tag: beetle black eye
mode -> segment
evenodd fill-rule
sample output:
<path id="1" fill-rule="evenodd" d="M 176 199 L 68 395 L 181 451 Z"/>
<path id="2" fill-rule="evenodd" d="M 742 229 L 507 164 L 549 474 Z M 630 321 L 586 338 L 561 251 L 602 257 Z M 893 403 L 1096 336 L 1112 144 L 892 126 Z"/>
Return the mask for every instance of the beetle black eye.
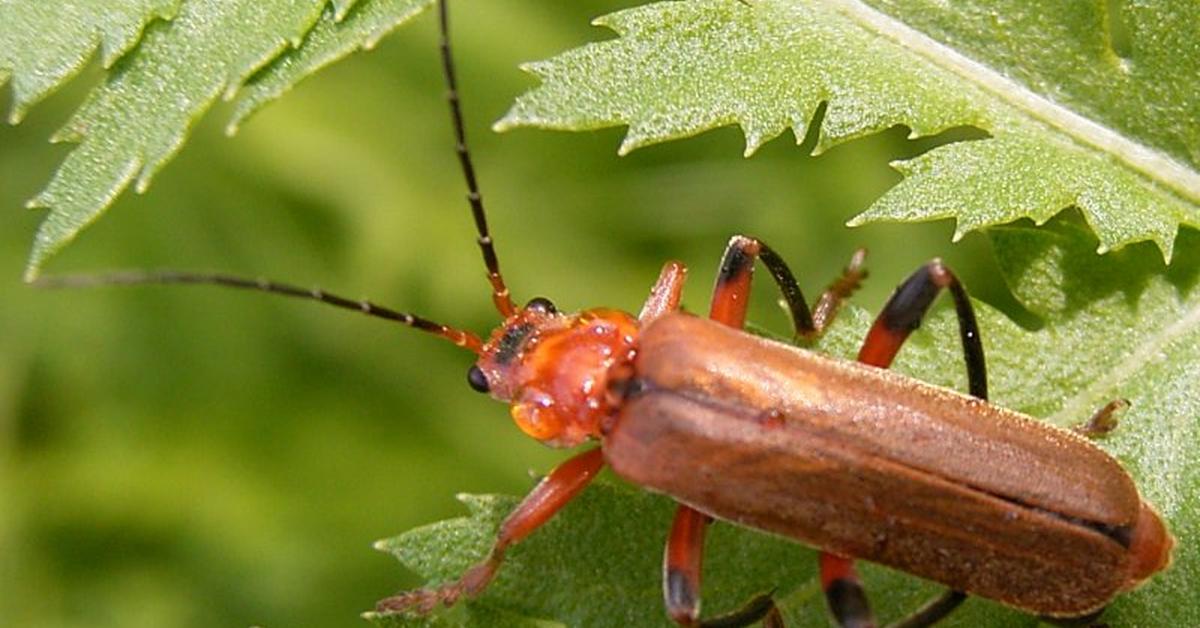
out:
<path id="1" fill-rule="evenodd" d="M 486 377 L 483 371 L 476 365 L 472 365 L 467 372 L 467 380 L 470 387 L 476 391 L 481 393 L 485 393 L 489 392 L 489 385 Z"/>
<path id="2" fill-rule="evenodd" d="M 549 314 L 557 313 L 557 310 L 553 303 L 548 299 L 543 297 L 535 297 L 526 304 L 525 308 L 543 312 Z"/>

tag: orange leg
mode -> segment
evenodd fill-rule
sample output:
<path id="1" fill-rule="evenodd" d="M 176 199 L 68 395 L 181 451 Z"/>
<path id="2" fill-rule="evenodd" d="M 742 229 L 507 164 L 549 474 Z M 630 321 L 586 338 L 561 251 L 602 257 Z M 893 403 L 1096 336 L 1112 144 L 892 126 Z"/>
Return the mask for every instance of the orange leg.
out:
<path id="1" fill-rule="evenodd" d="M 760 240 L 740 235 L 731 239 L 722 258 L 710 309 L 710 319 L 735 328 L 744 327 L 752 281 L 755 259 L 761 259 L 779 287 L 791 313 L 796 337 L 812 338 L 820 334 L 836 314 L 843 300 L 855 291 L 866 274 L 862 267 L 865 251 L 857 251 L 841 277 L 831 284 L 818 302 L 816 316 L 810 311 L 793 274 L 781 257 Z M 742 609 L 730 615 L 705 621 L 699 621 L 703 542 L 706 528 L 711 521 L 709 517 L 686 506 L 679 505 L 664 556 L 664 594 L 668 613 L 674 621 L 682 626 L 744 626 L 760 620 L 771 626 L 782 626 L 782 620 L 769 595 L 761 596 Z M 671 291 L 659 287 L 671 283 L 668 263 L 647 305 Z"/>
<path id="2" fill-rule="evenodd" d="M 843 301 L 856 291 L 867 274 L 863 266 L 865 250 L 857 250 L 840 277 L 833 282 L 819 298 L 815 309 L 810 310 L 792 272 L 780 256 L 763 242 L 751 237 L 739 235 L 732 238 L 727 247 L 721 263 L 712 300 L 710 318 L 739 329 L 744 326 L 755 260 L 761 260 L 780 289 L 792 317 L 793 330 L 796 337 L 811 340 L 820 335 L 833 320 Z"/>
<path id="3" fill-rule="evenodd" d="M 898 287 L 870 329 L 858 356 L 860 362 L 884 368 L 889 367 L 903 344 L 912 332 L 918 328 L 934 299 L 944 289 L 949 289 L 955 305 L 968 375 L 969 391 L 974 397 L 987 399 L 986 365 L 980 335 L 973 308 L 964 288 L 955 275 L 938 260 L 933 260 L 916 271 Z M 966 594 L 958 591 L 949 591 L 898 624 L 896 628 L 920 628 L 931 625 L 949 614 L 966 599 Z M 827 588 L 827 598 L 832 609 L 834 601 Z M 837 559 L 849 565 L 848 559 Z"/>
<path id="4" fill-rule="evenodd" d="M 603 466 L 603 457 L 600 449 L 596 448 L 578 455 L 559 465 L 532 490 L 502 524 L 492 548 L 485 559 L 468 570 L 456 581 L 439 587 L 404 592 L 377 602 L 377 610 L 384 613 L 411 612 L 424 615 L 430 613 L 439 605 L 451 606 L 462 597 L 476 597 L 492 581 L 503 559 L 507 548 L 519 542 L 546 522 L 580 492 L 595 476 Z"/>
<path id="5" fill-rule="evenodd" d="M 663 567 L 664 577 L 664 594 L 668 615 L 681 626 L 697 626 L 700 609 L 700 585 L 704 538 L 710 518 L 686 506 L 680 506 L 677 510 L 665 550 Z"/>
<path id="6" fill-rule="evenodd" d="M 686 280 L 687 268 L 679 261 L 669 261 L 664 265 L 654 286 L 638 317 L 640 322 L 643 326 L 666 313 L 676 310 L 680 303 L 683 287 Z"/>
<path id="7" fill-rule="evenodd" d="M 860 362 L 884 368 L 889 367 L 903 343 L 919 326 L 933 300 L 942 289 L 949 289 L 955 305 L 967 369 L 970 395 L 987 400 L 986 366 L 980 335 L 973 308 L 964 288 L 955 275 L 938 260 L 933 260 L 916 271 L 898 287 L 870 329 L 857 357 Z"/>
<path id="8" fill-rule="evenodd" d="M 825 552 L 819 552 L 819 566 L 822 586 L 828 606 L 839 626 L 846 628 L 874 628 L 875 622 L 859 577 L 855 569 L 853 560 Z"/>

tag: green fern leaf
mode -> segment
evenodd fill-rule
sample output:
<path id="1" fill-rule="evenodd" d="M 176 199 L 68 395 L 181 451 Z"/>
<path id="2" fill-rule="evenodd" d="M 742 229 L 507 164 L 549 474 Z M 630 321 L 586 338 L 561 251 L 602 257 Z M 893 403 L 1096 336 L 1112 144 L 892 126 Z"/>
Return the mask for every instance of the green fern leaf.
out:
<path id="1" fill-rule="evenodd" d="M 227 130 L 234 134 L 240 124 L 271 101 L 279 97 L 302 80 L 324 67 L 358 50 L 370 50 L 383 37 L 433 4 L 434 0 L 365 0 L 360 10 L 355 11 L 346 18 L 327 13 L 308 35 L 303 46 L 282 56 L 256 76 L 245 86 Z"/>
<path id="2" fill-rule="evenodd" d="M 619 34 L 617 39 L 590 44 L 526 67 L 543 83 L 518 99 L 496 128 L 528 126 L 573 130 L 628 125 L 621 152 L 731 124 L 743 127 L 747 155 L 789 127 L 802 139 L 821 102 L 827 104 L 816 151 L 895 125 L 907 125 L 915 137 L 969 124 L 991 133 L 988 139 L 950 144 L 897 166 L 909 178 L 852 221 L 957 219 L 957 238 L 971 230 L 1028 217 L 1041 224 L 1067 206 L 1078 206 L 1098 236 L 1101 253 L 1141 240 L 1153 241 L 1169 261 L 1179 225 L 1200 226 L 1200 123 L 1194 95 L 1200 90 L 1200 15 L 1195 7 L 1158 0 L 1122 10 L 1133 40 L 1125 58 L 1113 52 L 1104 3 L 1065 3 L 1031 6 L 1012 0 L 976 0 L 951 5 L 927 0 L 862 2 L 855 0 L 700 0 L 692 2 L 664 2 L 611 14 L 595 21 Z"/>
<path id="3" fill-rule="evenodd" d="M 147 24 L 156 19 L 171 19 L 178 11 L 181 0 L 133 0 L 122 4 L 99 0 L 69 3 L 42 2 L 35 0 L 7 0 L 0 3 L 0 86 L 12 79 L 13 100 L 8 120 L 14 124 L 19 123 L 29 109 L 80 71 L 96 48 L 100 48 L 103 65 L 107 68 L 137 44 Z"/>
<path id="4" fill-rule="evenodd" d="M 25 276 L 32 279 L 46 259 L 97 218 L 131 182 L 140 193 L 148 187 L 153 176 L 180 150 L 192 125 L 221 98 L 231 99 L 251 77 L 256 84 L 237 114 L 238 120 L 324 65 L 370 44 L 429 5 L 432 0 L 238 0 L 226 2 L 174 2 L 143 0 L 112 8 L 96 6 L 59 27 L 60 12 L 30 1 L 0 4 L 0 40 L 16 61 L 0 57 L 0 74 L 15 66 L 15 117 L 73 75 L 95 46 L 95 31 L 104 32 L 105 61 L 113 64 L 107 77 L 53 139 L 78 143 L 44 190 L 27 203 L 32 206 L 51 210 L 38 231 Z M 33 36 L 41 42 L 50 31 L 58 47 L 41 47 L 41 51 L 21 51 L 19 44 Z M 169 16 L 178 8 L 173 20 L 149 23 L 138 44 L 137 35 L 152 16 Z"/>

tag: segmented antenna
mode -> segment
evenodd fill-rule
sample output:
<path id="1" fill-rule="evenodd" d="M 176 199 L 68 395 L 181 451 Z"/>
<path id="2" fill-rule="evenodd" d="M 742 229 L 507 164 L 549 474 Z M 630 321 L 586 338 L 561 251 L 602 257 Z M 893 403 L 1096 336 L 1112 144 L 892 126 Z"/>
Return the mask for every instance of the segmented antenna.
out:
<path id="1" fill-rule="evenodd" d="M 225 274 L 168 270 L 144 271 L 140 270 L 91 275 L 44 276 L 31 282 L 34 286 L 45 288 L 80 288 L 119 285 L 152 285 L 156 284 L 211 285 L 263 292 L 319 302 L 336 307 L 395 322 L 444 338 L 479 355 L 482 351 L 482 341 L 473 333 L 437 323 L 413 314 L 401 312 L 363 300 L 355 300 L 328 293 L 318 288 L 307 289 L 284 283 Z M 449 40 L 447 6 L 444 0 L 440 2 L 441 53 L 453 126 L 456 138 L 456 150 L 468 190 L 467 196 L 478 232 L 477 242 L 482 253 L 492 288 L 493 303 L 506 319 L 517 311 L 502 277 L 487 223 L 484 207 L 467 145 Z"/>
<path id="2" fill-rule="evenodd" d="M 488 228 L 484 206 L 466 140 L 464 123 L 459 100 L 456 78 L 450 44 L 447 0 L 439 0 L 442 65 L 447 86 L 446 97 L 449 105 L 456 142 L 455 148 L 468 190 L 466 197 L 470 205 L 478 234 L 477 241 L 481 251 L 492 287 L 492 298 L 500 314 L 506 318 L 515 313 L 516 309 L 500 271 L 499 264 Z"/>
<path id="3" fill-rule="evenodd" d="M 412 314 L 401 312 L 363 300 L 355 300 L 328 293 L 318 288 L 307 289 L 288 284 L 261 279 L 253 279 L 218 273 L 204 273 L 161 270 L 157 271 L 135 271 L 90 275 L 45 276 L 35 280 L 32 285 L 45 288 L 80 288 L 119 285 L 153 285 L 157 284 L 212 285 L 264 292 L 315 301 L 336 307 L 395 322 L 442 337 L 477 354 L 482 354 L 482 341 L 471 332 L 456 329 Z"/>

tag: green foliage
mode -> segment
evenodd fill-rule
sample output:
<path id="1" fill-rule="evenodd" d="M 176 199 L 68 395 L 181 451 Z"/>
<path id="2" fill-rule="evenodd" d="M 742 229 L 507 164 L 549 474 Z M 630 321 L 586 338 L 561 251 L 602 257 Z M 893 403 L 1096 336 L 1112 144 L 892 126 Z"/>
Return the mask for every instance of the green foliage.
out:
<path id="1" fill-rule="evenodd" d="M 335 0 L 241 0 L 226 2 L 133 2 L 110 10 L 108 2 L 73 6 L 65 20 L 57 4 L 20 0 L 0 5 L 0 46 L 10 58 L 0 57 L 0 83 L 12 73 L 15 95 L 12 119 L 17 121 L 32 103 L 54 90 L 80 69 L 102 33 L 105 65 L 112 66 L 105 80 L 53 139 L 78 143 L 45 189 L 27 204 L 51 210 L 39 229 L 26 273 L 32 279 L 46 259 L 97 218 L 131 182 L 139 192 L 147 189 L 153 176 L 179 151 L 194 123 L 221 98 L 232 99 L 251 77 L 262 79 L 236 113 L 239 120 L 317 69 L 353 51 L 371 45 L 383 34 L 425 9 L 432 0 Z"/>
<path id="2" fill-rule="evenodd" d="M 0 3 L 0 86 L 11 78 L 13 95 L 9 121 L 14 124 L 21 121 L 28 109 L 80 71 L 99 45 L 103 66 L 108 69 L 123 55 L 137 44 L 147 23 L 156 19 L 170 19 L 177 13 L 181 0 L 134 0 L 124 3 L 114 3 L 103 0 L 66 3 L 15 1 Z"/>
<path id="3" fill-rule="evenodd" d="M 367 0 L 359 10 L 355 11 L 347 18 L 327 11 L 309 33 L 301 47 L 280 57 L 247 84 L 227 129 L 232 134 L 244 120 L 270 102 L 289 90 L 306 77 L 326 66 L 358 50 L 370 50 L 384 36 L 431 5 L 434 0 Z"/>
<path id="4" fill-rule="evenodd" d="M 1057 3 L 1032 9 L 1016 0 L 977 0 L 950 4 L 924 1 L 700 0 L 696 2 L 663 2 L 607 15 L 594 23 L 616 31 L 618 39 L 590 44 L 526 67 L 543 82 L 519 99 L 497 128 L 528 126 L 574 130 L 629 125 L 621 152 L 735 123 L 745 132 L 747 155 L 789 127 L 802 139 L 821 102 L 827 103 L 816 151 L 895 125 L 909 126 L 914 136 L 934 134 L 956 126 L 973 126 L 991 133 L 988 139 L 950 144 L 896 165 L 908 178 L 853 221 L 956 219 L 956 238 L 971 230 L 1028 217 L 1041 224 L 1067 206 L 1078 206 L 1098 236 L 1101 253 L 1143 240 L 1153 241 L 1169 261 L 1178 225 L 1200 226 L 1200 118 L 1195 111 L 1194 95 L 1200 87 L 1200 21 L 1194 5 L 1162 1 L 1126 6 L 1119 17 L 1132 33 L 1132 45 L 1123 58 L 1113 49 L 1104 3 Z"/>
<path id="5" fill-rule="evenodd" d="M 854 244 L 870 246 L 877 278 L 861 302 L 874 301 L 917 260 L 944 253 L 962 275 L 987 276 L 987 263 L 947 247 L 937 226 L 838 231 L 842 211 L 879 196 L 892 181 L 874 165 L 900 156 L 905 179 L 857 220 L 956 218 L 960 233 L 1025 217 L 1041 222 L 1074 203 L 1086 220 L 986 228 L 1013 293 L 1044 325 L 1032 332 L 987 307 L 982 314 L 996 402 L 1069 426 L 1115 396 L 1133 400 L 1118 432 L 1101 444 L 1124 462 L 1181 539 L 1172 570 L 1114 605 L 1112 625 L 1197 625 L 1197 416 L 1197 236 L 1176 226 L 1196 223 L 1198 21 L 1187 3 L 1121 3 L 1128 44 L 1110 44 L 1101 2 L 1028 8 L 1023 2 L 795 2 L 661 3 L 602 19 L 622 36 L 531 66 L 545 83 L 520 99 L 502 123 L 586 128 L 628 124 L 627 149 L 738 122 L 751 152 L 789 126 L 801 134 L 827 100 L 816 151 L 902 123 L 924 136 L 963 124 L 986 129 L 991 139 L 946 145 L 912 159 L 919 147 L 890 132 L 811 160 L 769 147 L 744 165 L 722 160 L 737 150 L 722 135 L 638 153 L 618 164 L 578 145 L 528 133 L 497 139 L 472 134 L 511 284 L 546 291 L 567 307 L 610 302 L 634 309 L 665 253 L 693 264 L 689 305 L 702 308 L 707 265 L 731 231 L 762 233 L 811 281 L 827 276 Z M 461 386 L 462 356 L 428 341 L 280 306 L 233 306 L 166 290 L 147 295 L 38 295 L 0 284 L 5 293 L 0 375 L 0 570 L 14 584 L 0 598 L 16 625 L 175 625 L 331 623 L 387 592 L 391 565 L 363 565 L 366 538 L 445 516 L 444 496 L 462 489 L 517 491 L 524 468 L 547 469 L 546 456 Z M 203 145 L 146 212 L 89 265 L 221 266 L 350 289 L 457 323 L 491 321 L 480 282 L 445 280 L 479 273 L 475 250 L 457 255 L 466 217 L 453 211 L 459 188 L 432 61 L 417 68 L 404 50 L 246 129 L 242 157 Z M 12 119 L 71 78 L 96 48 L 109 74 L 58 137 L 81 142 L 38 200 L 51 206 L 29 272 L 108 206 L 134 178 L 143 190 L 219 96 L 236 98 L 229 130 L 307 75 L 380 37 L 431 4 L 429 0 L 385 0 L 71 3 L 68 16 L 34 0 L 0 0 L 0 82 L 12 78 Z M 432 623 L 519 626 L 662 619 L 658 563 L 671 505 L 632 489 L 600 484 L 514 553 L 498 584 L 479 601 L 439 614 Z M 777 585 L 791 626 L 825 625 L 811 551 L 722 524 L 714 529 L 705 608 L 718 612 Z M 517 88 L 507 75 L 513 59 L 579 39 L 540 22 L 575 9 L 487 2 L 460 13 L 489 26 L 463 39 L 464 66 L 469 108 L 495 112 Z M 480 557 L 512 497 L 465 498 L 473 515 L 409 532 L 386 546 L 429 580 L 447 579 Z M 943 312 L 904 350 L 899 368 L 935 383 L 963 387 L 952 319 Z M 881 618 L 901 617 L 937 590 L 890 571 L 863 566 Z M 1032 619 L 974 599 L 952 625 L 1011 626 Z M 0 144 L 0 172 L 22 176 L 50 158 L 6 137 Z M 852 308 L 821 348 L 851 356 L 869 318 Z M 437 124 L 372 125 L 423 108 L 437 112 Z M 1174 259 L 1169 269 L 1146 243 L 1097 258 L 1095 254 L 1147 239 Z M 359 116 L 345 116 L 347 93 L 384 95 L 352 103 Z M 9 240 L 31 229 L 10 216 Z M 151 218 L 161 210 L 178 212 L 176 221 Z"/>
<path id="6" fill-rule="evenodd" d="M 1200 614 L 1194 603 L 1200 556 L 1193 542 L 1200 530 L 1200 462 L 1189 452 L 1200 437 L 1200 399 L 1194 390 L 1200 367 L 1200 238 L 1186 231 L 1177 261 L 1169 270 L 1148 246 L 1137 246 L 1103 257 L 1094 254 L 1095 240 L 1078 221 L 1061 219 L 1042 229 L 1009 227 L 990 230 L 1007 279 L 1020 302 L 1043 319 L 1044 328 L 1027 332 L 990 307 L 980 304 L 980 321 L 989 361 L 992 397 L 998 404 L 1033 414 L 1065 428 L 1081 422 L 1110 400 L 1125 397 L 1132 402 L 1117 431 L 1100 443 L 1134 475 L 1145 498 L 1158 508 L 1179 540 L 1173 567 L 1141 589 L 1118 598 L 1105 617 L 1115 626 L 1197 625 Z M 497 584 L 454 621 L 483 626 L 465 619 L 480 608 L 571 625 L 612 626 L 667 624 L 662 608 L 658 561 L 672 510 L 669 500 L 601 484 L 510 554 Z M 706 552 L 705 608 L 713 612 L 732 608 L 755 593 L 777 587 L 790 626 L 825 626 L 814 553 L 789 543 L 725 524 Z M 483 555 L 502 516 L 515 502 L 512 498 L 467 497 L 472 516 L 418 529 L 380 544 L 433 583 L 449 580 Z M 962 386 L 964 376 L 953 311 L 943 310 L 903 350 L 896 368 L 936 384 Z M 915 609 L 938 590 L 882 568 L 867 566 L 863 574 L 880 618 L 894 620 Z M 998 627 L 1037 623 L 1032 619 L 990 603 L 974 599 L 946 625 Z M 864 311 L 848 310 L 819 347 L 841 357 L 852 357 L 871 319 Z"/>

